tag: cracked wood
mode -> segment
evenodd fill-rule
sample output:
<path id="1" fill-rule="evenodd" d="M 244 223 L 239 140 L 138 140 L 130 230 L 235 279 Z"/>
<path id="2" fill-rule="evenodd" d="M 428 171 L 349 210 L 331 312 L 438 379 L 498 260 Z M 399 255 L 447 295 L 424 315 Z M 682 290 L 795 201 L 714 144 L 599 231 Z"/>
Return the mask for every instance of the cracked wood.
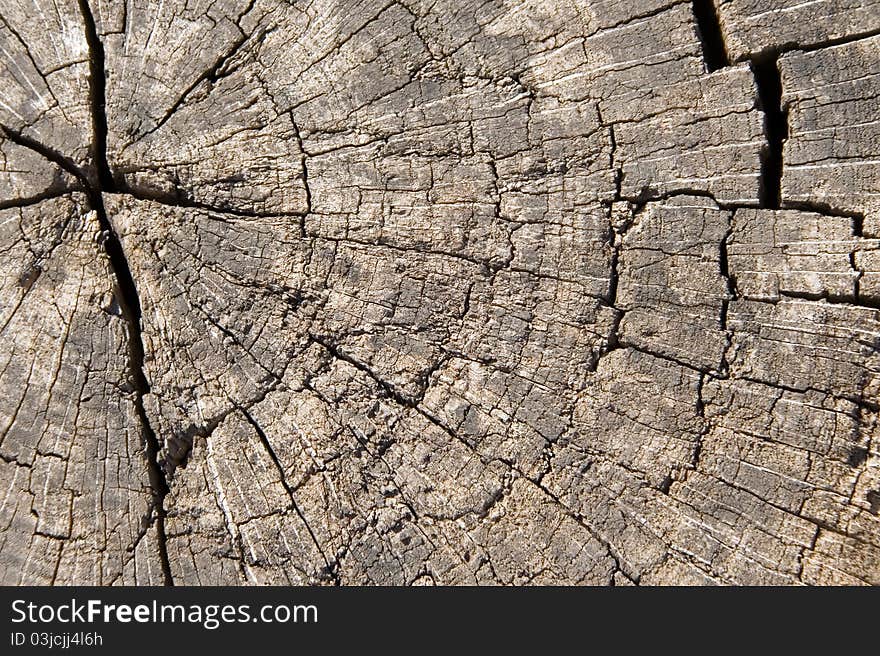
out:
<path id="1" fill-rule="evenodd" d="M 12 0 L 0 7 L 0 246 L 0 581 L 7 584 L 880 584 L 880 243 L 876 125 L 880 75 L 880 4 L 871 0 L 788 0 L 500 1 L 196 0 L 192 1 Z"/>

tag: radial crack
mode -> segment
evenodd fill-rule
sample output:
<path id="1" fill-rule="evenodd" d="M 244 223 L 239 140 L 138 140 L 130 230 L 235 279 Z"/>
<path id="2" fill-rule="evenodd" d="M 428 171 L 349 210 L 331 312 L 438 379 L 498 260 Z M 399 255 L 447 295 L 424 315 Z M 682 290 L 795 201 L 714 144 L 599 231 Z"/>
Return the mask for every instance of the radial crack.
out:
<path id="1" fill-rule="evenodd" d="M 95 213 L 104 234 L 104 247 L 116 279 L 116 298 L 128 327 L 129 365 L 131 383 L 135 390 L 134 403 L 141 427 L 156 519 L 158 553 L 166 585 L 174 585 L 166 547 L 164 499 L 169 490 L 166 478 L 158 462 L 158 456 L 161 446 L 149 420 L 143 399 L 151 391 L 144 367 L 145 354 L 141 326 L 141 306 L 136 284 L 119 236 L 108 216 L 103 201 L 102 193 L 115 191 L 115 186 L 107 159 L 107 123 L 105 111 L 105 98 L 106 78 L 103 44 L 98 36 L 94 20 L 88 0 L 79 0 L 90 56 L 89 86 L 92 117 L 92 154 L 96 175 L 84 177 L 89 204 Z"/>
<path id="2" fill-rule="evenodd" d="M 105 192 L 115 191 L 115 185 L 107 158 L 107 138 L 108 130 L 106 114 L 106 86 L 105 57 L 103 44 L 97 33 L 96 24 L 88 0 L 78 0 L 81 15 L 84 23 L 86 40 L 89 50 L 89 79 L 92 133 L 92 154 L 98 185 Z"/>

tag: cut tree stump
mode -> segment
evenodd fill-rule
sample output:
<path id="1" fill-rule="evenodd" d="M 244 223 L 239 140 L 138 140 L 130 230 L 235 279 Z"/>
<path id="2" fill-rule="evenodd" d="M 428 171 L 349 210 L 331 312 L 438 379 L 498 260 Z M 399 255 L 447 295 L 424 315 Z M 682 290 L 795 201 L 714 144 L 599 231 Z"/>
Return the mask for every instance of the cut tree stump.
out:
<path id="1" fill-rule="evenodd" d="M 873 0 L 703 0 L 365 1 L 335 0 L 6 0 L 0 14 L 0 584 L 880 584 L 880 3 Z"/>

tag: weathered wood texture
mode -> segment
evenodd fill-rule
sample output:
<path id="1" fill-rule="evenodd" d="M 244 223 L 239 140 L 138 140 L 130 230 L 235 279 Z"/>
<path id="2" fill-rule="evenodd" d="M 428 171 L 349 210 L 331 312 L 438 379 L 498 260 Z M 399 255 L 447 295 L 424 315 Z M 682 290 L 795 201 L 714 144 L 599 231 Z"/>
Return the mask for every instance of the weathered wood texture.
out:
<path id="1" fill-rule="evenodd" d="M 483 584 L 880 584 L 880 145 L 880 4 L 871 0 L 536 1 L 7 0 L 0 10 L 0 582 L 8 584 L 478 583 Z"/>

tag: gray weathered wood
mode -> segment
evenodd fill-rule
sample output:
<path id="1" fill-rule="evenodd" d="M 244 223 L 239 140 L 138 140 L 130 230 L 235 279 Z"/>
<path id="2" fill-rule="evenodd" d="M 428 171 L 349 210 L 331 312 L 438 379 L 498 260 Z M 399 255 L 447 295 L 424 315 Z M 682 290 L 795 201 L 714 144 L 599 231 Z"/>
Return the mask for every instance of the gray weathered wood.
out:
<path id="1" fill-rule="evenodd" d="M 880 584 L 880 308 L 880 176 L 876 165 L 880 4 L 867 0 L 813 2 L 544 0 L 526 3 L 231 0 L 216 1 L 9 0 L 0 9 L 0 508 L 0 582 L 8 584 Z"/>

